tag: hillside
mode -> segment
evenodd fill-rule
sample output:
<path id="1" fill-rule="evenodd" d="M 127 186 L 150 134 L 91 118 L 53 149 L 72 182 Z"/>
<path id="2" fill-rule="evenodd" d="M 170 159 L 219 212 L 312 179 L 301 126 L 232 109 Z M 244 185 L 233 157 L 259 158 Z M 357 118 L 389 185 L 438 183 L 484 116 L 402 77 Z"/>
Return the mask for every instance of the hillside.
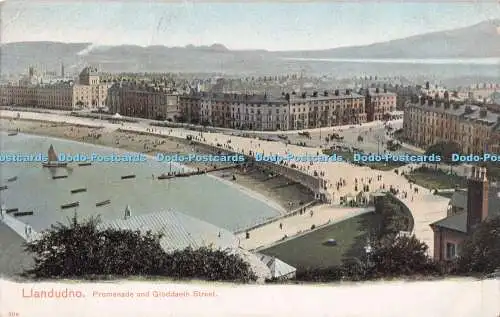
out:
<path id="1" fill-rule="evenodd" d="M 362 46 L 337 48 L 317 51 L 297 51 L 293 52 L 275 53 L 284 56 L 291 57 L 318 58 L 369 58 L 373 59 L 380 58 L 455 58 L 460 57 L 477 58 L 500 57 L 500 20 L 490 20 L 468 27 L 446 31 L 437 32 L 424 34 L 386 42 Z"/>
<path id="2" fill-rule="evenodd" d="M 263 50 L 230 50 L 220 43 L 209 46 L 192 46 L 180 47 L 154 46 L 144 47 L 133 45 L 107 46 L 95 46 L 89 43 L 23 42 L 3 44 L 1 48 L 1 64 L 2 74 L 26 72 L 29 65 L 41 65 L 48 70 L 59 70 L 62 61 L 68 71 L 75 71 L 87 64 L 97 65 L 102 70 L 112 72 L 222 72 L 236 74 L 270 74 L 290 72 L 327 73 L 335 71 L 342 75 L 384 71 L 389 75 L 400 70 L 405 73 L 418 73 L 430 70 L 438 74 L 449 73 L 462 67 L 458 74 L 468 76 L 473 73 L 469 66 L 426 66 L 422 68 L 418 65 L 407 64 L 403 65 L 374 65 L 346 63 L 300 62 L 287 60 L 284 58 L 347 58 L 352 59 L 403 58 L 483 58 L 500 57 L 500 20 L 490 20 L 471 26 L 453 30 L 431 33 L 380 43 L 362 46 L 337 48 L 324 50 L 271 52 Z M 481 74 L 491 76 L 494 72 L 483 66 L 474 69 Z"/>

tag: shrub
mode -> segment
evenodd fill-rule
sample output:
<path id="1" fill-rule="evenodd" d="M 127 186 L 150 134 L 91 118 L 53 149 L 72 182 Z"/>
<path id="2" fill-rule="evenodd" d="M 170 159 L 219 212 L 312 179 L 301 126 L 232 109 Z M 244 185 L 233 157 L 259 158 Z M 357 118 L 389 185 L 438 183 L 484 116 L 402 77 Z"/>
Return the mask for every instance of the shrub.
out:
<path id="1" fill-rule="evenodd" d="M 35 261 L 34 267 L 24 272 L 26 276 L 38 278 L 91 278 L 107 276 L 123 277 L 136 276 L 161 276 L 177 278 L 194 278 L 207 280 L 234 281 L 249 282 L 257 279 L 252 271 L 250 265 L 237 255 L 231 254 L 227 251 L 214 250 L 206 248 L 196 250 L 190 249 L 181 250 L 168 254 L 161 247 L 160 240 L 164 237 L 160 234 L 111 228 L 102 230 L 98 229 L 99 218 L 93 218 L 79 223 L 75 215 L 68 225 L 58 224 L 43 232 L 41 238 L 25 244 L 25 249 L 29 252 L 33 253 Z"/>

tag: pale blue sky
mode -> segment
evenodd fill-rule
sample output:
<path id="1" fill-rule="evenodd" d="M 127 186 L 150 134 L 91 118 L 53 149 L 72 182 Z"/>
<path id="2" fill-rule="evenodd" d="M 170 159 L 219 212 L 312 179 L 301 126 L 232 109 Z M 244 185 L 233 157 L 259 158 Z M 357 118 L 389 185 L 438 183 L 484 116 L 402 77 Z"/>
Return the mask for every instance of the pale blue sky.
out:
<path id="1" fill-rule="evenodd" d="M 319 49 L 374 43 L 429 32 L 467 26 L 489 19 L 500 19 L 500 2 L 491 1 L 482 3 L 462 2 L 435 3 L 422 1 L 408 4 L 392 1 L 380 3 L 375 1 L 349 2 L 282 3 L 276 2 L 242 3 L 195 3 L 186 1 L 177 3 L 117 1 L 109 2 L 103 0 L 98 2 L 88 0 L 83 2 L 75 1 L 7 1 L 2 3 L 1 22 L 2 42 L 31 41 L 91 42 L 97 44 L 113 45 L 122 44 L 181 46 L 189 44 L 202 45 L 221 43 L 232 49 L 266 49 L 270 50 Z"/>

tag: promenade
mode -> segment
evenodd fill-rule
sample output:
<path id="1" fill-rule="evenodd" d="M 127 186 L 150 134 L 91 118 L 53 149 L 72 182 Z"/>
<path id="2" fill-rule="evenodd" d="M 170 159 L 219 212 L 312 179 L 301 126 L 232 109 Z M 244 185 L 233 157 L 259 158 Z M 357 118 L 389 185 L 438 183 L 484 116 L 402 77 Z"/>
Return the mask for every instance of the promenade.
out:
<path id="1" fill-rule="evenodd" d="M 260 228 L 254 229 L 250 234 L 252 239 L 242 239 L 242 246 L 252 248 L 273 243 L 285 234 L 289 236 L 305 228 L 310 228 L 312 224 L 321 225 L 329 220 L 333 222 L 342 219 L 343 213 L 349 213 L 348 209 L 334 207 L 340 203 L 340 197 L 345 196 L 353 197 L 362 190 L 364 184 L 369 186 L 369 191 L 373 192 L 384 188 L 388 190 L 390 186 L 399 191 L 398 197 L 405 203 L 412 212 L 415 222 L 414 232 L 417 237 L 428 245 L 430 254 L 433 254 L 433 234 L 429 224 L 446 217 L 446 209 L 449 199 L 432 194 L 430 190 L 415 185 L 411 186 L 404 176 L 397 175 L 394 171 L 383 171 L 373 170 L 366 166 L 362 167 L 343 162 L 289 162 L 296 165 L 299 170 L 311 175 L 318 174 L 327 182 L 327 192 L 333 204 L 319 207 L 313 207 L 317 216 L 307 220 L 308 214 L 296 216 L 283 221 L 283 228 L 287 227 L 286 232 L 276 227 L 278 223 L 272 223 Z M 157 127 L 152 127 L 144 123 L 134 123 L 114 124 L 104 121 L 51 114 L 21 112 L 21 119 L 34 119 L 75 124 L 92 125 L 99 125 L 107 129 L 126 129 L 141 132 L 147 132 L 153 128 L 155 133 L 185 139 L 188 134 L 202 138 L 203 143 L 214 146 L 218 144 L 230 145 L 233 151 L 246 154 L 250 151 L 263 153 L 267 155 L 277 154 L 284 155 L 291 153 L 295 155 L 316 155 L 321 153 L 321 148 L 308 148 L 276 142 L 225 135 L 221 133 L 202 133 L 181 129 Z M 6 118 L 16 118 L 17 112 L 13 111 L 0 111 L 0 116 Z"/>
<path id="2" fill-rule="evenodd" d="M 251 250 L 264 248 L 272 245 L 285 239 L 289 239 L 310 231 L 313 224 L 316 228 L 326 225 L 337 223 L 352 217 L 373 211 L 373 208 L 344 208 L 325 205 L 313 207 L 302 214 L 282 219 L 252 230 L 248 231 L 250 236 L 247 240 L 245 231 L 237 235 L 241 241 L 240 246 L 246 249 Z"/>

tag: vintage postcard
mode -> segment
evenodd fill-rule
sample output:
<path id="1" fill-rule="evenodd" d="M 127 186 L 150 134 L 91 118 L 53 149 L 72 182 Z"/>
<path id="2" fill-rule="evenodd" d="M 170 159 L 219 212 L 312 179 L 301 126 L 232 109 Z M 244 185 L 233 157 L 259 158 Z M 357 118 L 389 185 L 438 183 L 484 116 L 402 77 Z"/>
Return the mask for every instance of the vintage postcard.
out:
<path id="1" fill-rule="evenodd" d="M 7 1 L 0 1 L 0 317 L 82 316 L 411 316 L 500 317 L 500 2 L 490 1 L 308 1 Z"/>

